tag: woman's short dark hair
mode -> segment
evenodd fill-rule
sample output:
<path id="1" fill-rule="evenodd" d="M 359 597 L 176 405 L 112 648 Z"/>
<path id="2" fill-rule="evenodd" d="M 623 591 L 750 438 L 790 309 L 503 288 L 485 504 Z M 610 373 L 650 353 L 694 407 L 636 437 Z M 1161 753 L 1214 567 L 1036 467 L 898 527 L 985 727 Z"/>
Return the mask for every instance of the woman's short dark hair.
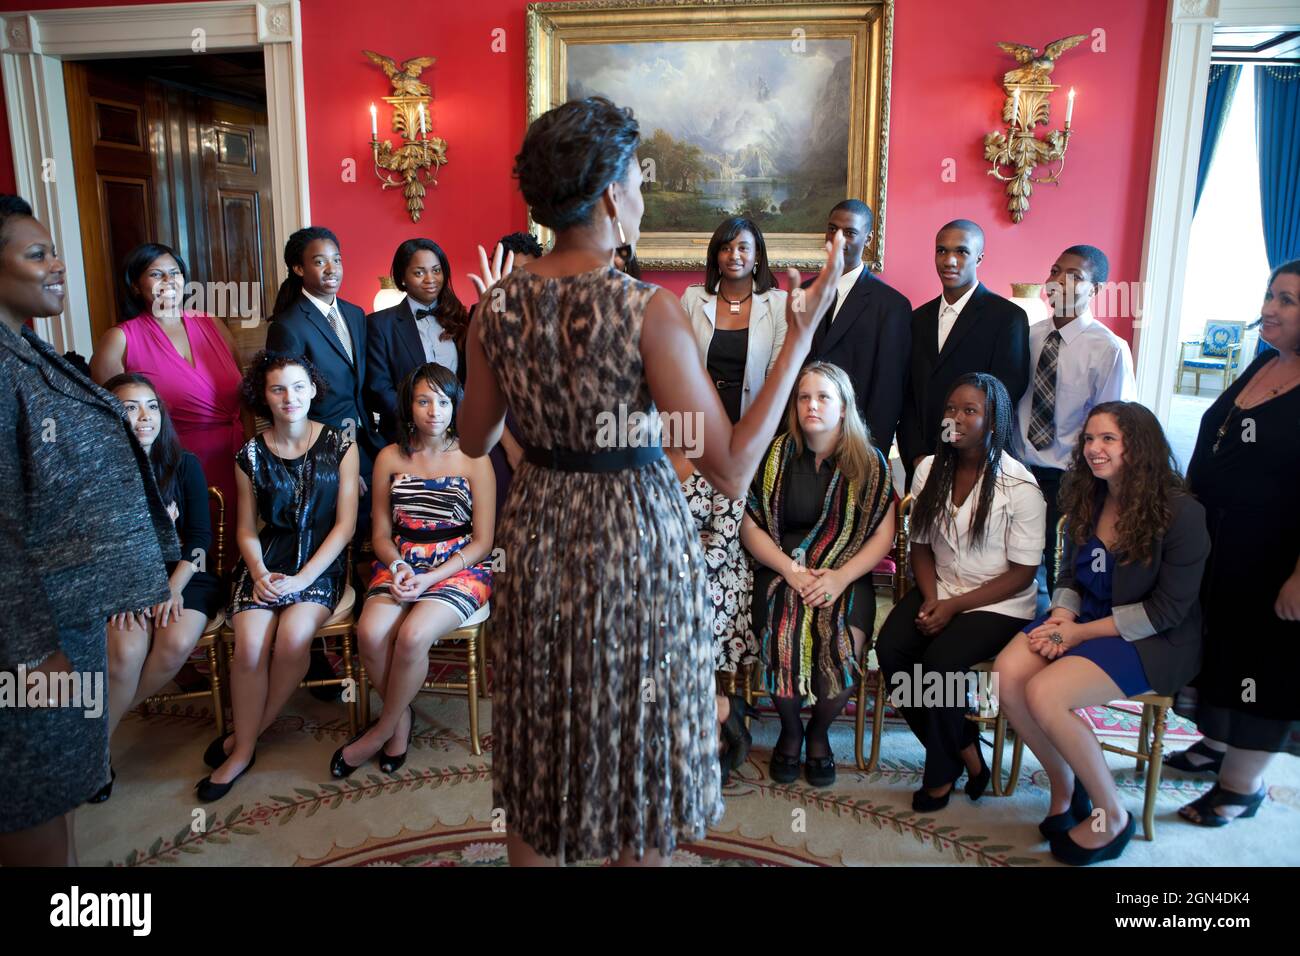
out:
<path id="1" fill-rule="evenodd" d="M 416 428 L 412 411 L 416 386 L 422 382 L 439 391 L 448 398 L 452 406 L 452 415 L 446 431 L 447 437 L 456 437 L 456 416 L 464 394 L 463 386 L 451 370 L 439 363 L 426 363 L 413 370 L 399 383 L 396 412 L 398 443 L 403 454 L 409 457 L 416 451 Z"/>
<path id="2" fill-rule="evenodd" d="M 718 254 L 723 247 L 734 240 L 742 231 L 749 231 L 753 237 L 755 245 L 755 256 L 753 273 L 754 291 L 760 295 L 778 286 L 778 281 L 770 269 L 764 237 L 756 223 L 746 217 L 734 216 L 723 221 L 712 234 L 706 255 L 706 270 L 705 289 L 710 295 L 717 294 L 721 274 L 717 262 Z"/>
<path id="3" fill-rule="evenodd" d="M 435 305 L 439 323 L 443 329 L 442 338 L 462 346 L 469 320 L 469 313 L 454 291 L 450 263 L 443 249 L 433 240 L 425 238 L 412 238 L 401 243 L 395 253 L 391 269 L 391 275 L 397 289 L 406 292 L 404 276 L 411 261 L 418 251 L 430 251 L 437 259 L 443 272 L 443 282 Z"/>
<path id="4" fill-rule="evenodd" d="M 7 243 L 7 230 L 11 220 L 17 218 L 33 218 L 32 208 L 28 202 L 20 197 L 10 194 L 0 194 L 0 249 Z"/>
<path id="5" fill-rule="evenodd" d="M 182 287 L 189 276 L 187 265 L 181 255 L 170 247 L 159 243 L 148 242 L 135 247 L 125 258 L 123 268 L 123 276 L 125 284 L 124 311 L 125 318 L 131 318 L 148 311 L 148 307 L 141 296 L 134 289 L 135 284 L 153 262 L 161 256 L 168 255 L 174 259 L 182 275 Z"/>
<path id="6" fill-rule="evenodd" d="M 163 502 L 172 503 L 177 497 L 177 473 L 184 451 L 165 402 L 148 376 L 138 373 L 124 372 L 112 377 L 104 383 L 103 388 L 112 394 L 122 387 L 135 385 L 144 387 L 152 391 L 158 404 L 160 421 L 158 433 L 149 451 L 149 457 Z"/>
<path id="7" fill-rule="evenodd" d="M 517 255 L 522 254 L 539 258 L 545 253 L 537 238 L 528 232 L 514 232 L 503 237 L 498 241 L 503 250 L 503 255 L 512 252 Z"/>
<path id="8" fill-rule="evenodd" d="M 245 405 L 257 415 L 270 419 L 273 415 L 265 398 L 267 378 L 270 372 L 293 366 L 302 368 L 317 391 L 318 398 L 327 391 L 328 386 L 313 363 L 306 356 L 262 349 L 254 355 L 242 379 L 240 394 Z"/>
<path id="9" fill-rule="evenodd" d="M 623 182 L 639 142 L 639 128 L 630 109 L 618 107 L 604 97 L 595 96 L 563 103 L 538 117 L 529 127 L 514 166 L 514 174 L 535 221 L 557 231 L 589 222 L 598 199 L 611 182 Z"/>

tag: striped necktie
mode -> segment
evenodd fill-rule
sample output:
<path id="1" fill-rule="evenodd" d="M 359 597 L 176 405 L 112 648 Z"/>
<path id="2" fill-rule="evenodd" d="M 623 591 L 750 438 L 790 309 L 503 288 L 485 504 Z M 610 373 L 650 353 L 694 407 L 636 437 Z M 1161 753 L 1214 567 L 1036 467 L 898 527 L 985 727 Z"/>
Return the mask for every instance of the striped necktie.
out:
<path id="1" fill-rule="evenodd" d="M 1061 340 L 1060 332 L 1053 330 L 1047 336 L 1036 366 L 1034 377 L 1031 416 L 1027 432 L 1029 440 L 1035 449 L 1042 450 L 1053 444 L 1055 436 L 1055 404 L 1057 377 L 1057 362 Z"/>
<path id="2" fill-rule="evenodd" d="M 330 325 L 343 348 L 350 364 L 355 364 L 354 359 L 351 338 L 346 326 L 338 312 L 336 305 L 331 305 L 327 318 Z"/>

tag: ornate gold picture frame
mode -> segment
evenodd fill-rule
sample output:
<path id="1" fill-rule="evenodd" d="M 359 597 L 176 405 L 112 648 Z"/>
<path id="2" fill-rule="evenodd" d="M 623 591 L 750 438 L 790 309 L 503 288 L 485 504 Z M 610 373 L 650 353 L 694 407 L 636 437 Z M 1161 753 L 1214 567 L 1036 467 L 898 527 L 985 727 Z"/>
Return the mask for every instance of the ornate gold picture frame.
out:
<path id="1" fill-rule="evenodd" d="M 643 269 L 700 270 L 713 229 L 726 215 L 749 214 L 764 231 L 771 267 L 817 268 L 824 259 L 824 224 L 832 204 L 848 196 L 865 200 L 875 212 L 874 235 L 863 257 L 874 271 L 883 267 L 893 0 L 846 2 L 796 0 L 587 0 L 583 2 L 528 4 L 528 122 L 571 97 L 599 94 L 632 109 L 641 126 L 646 211 L 636 252 Z M 533 231 L 546 243 L 550 231 L 534 223 Z"/>

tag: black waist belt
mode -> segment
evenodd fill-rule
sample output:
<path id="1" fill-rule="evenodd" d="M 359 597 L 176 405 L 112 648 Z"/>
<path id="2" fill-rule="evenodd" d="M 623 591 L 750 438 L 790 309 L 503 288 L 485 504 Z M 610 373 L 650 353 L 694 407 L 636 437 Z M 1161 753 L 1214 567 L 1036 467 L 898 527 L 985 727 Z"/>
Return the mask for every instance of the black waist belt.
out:
<path id="1" fill-rule="evenodd" d="M 472 532 L 472 524 L 462 524 L 440 529 L 429 529 L 400 527 L 396 529 L 396 535 L 401 538 L 416 543 L 434 543 L 469 536 Z"/>
<path id="2" fill-rule="evenodd" d="M 542 449 L 529 446 L 524 447 L 524 457 L 529 463 L 539 467 L 568 472 L 605 473 L 640 468 L 663 457 L 663 447 L 657 445 L 623 448 L 597 452 L 584 452 L 561 448 Z"/>

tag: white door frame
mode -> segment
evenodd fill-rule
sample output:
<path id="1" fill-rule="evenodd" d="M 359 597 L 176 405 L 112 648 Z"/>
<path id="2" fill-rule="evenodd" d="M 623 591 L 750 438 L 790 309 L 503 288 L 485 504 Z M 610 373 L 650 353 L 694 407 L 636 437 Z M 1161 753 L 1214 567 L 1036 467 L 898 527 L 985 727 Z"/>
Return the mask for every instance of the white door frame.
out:
<path id="1" fill-rule="evenodd" d="M 215 0 L 207 2 L 48 10 L 0 15 L 0 57 L 18 193 L 31 203 L 35 216 L 48 226 L 69 270 L 64 314 L 35 321 L 36 331 L 59 351 L 74 350 L 89 358 L 94 349 L 89 314 L 62 61 L 138 55 L 201 55 L 205 51 L 262 50 L 265 61 L 274 240 L 281 249 L 288 234 L 310 223 L 300 0 Z M 284 268 L 277 255 L 276 280 L 283 279 Z"/>
<path id="2" fill-rule="evenodd" d="M 1157 127 L 1153 150 L 1141 278 L 1143 313 L 1133 326 L 1138 400 L 1153 410 L 1160 421 L 1167 421 L 1174 389 L 1184 284 L 1214 29 L 1218 26 L 1278 26 L 1296 23 L 1296 0 L 1170 0 L 1168 24 L 1164 43 Z"/>

